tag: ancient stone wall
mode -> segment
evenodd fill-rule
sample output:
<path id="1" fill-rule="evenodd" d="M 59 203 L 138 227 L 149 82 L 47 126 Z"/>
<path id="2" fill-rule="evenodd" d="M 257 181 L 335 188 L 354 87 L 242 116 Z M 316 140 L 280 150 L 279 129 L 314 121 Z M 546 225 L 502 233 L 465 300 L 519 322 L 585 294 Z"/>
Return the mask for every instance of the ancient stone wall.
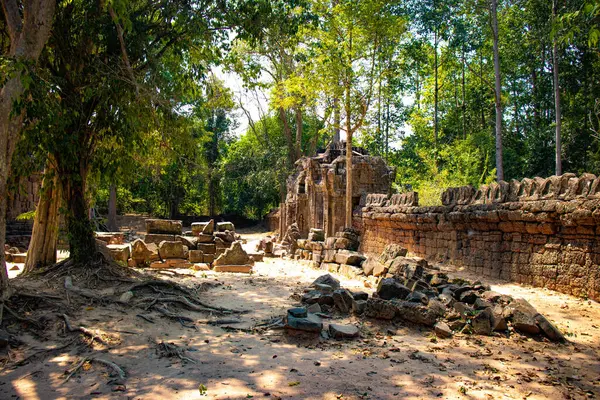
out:
<path id="1" fill-rule="evenodd" d="M 570 174 L 545 179 L 539 178 L 497 183 L 476 190 L 470 186 L 448 189 L 442 196 L 443 207 L 419 207 L 416 193 L 390 196 L 368 195 L 354 213 L 354 226 L 362 232 L 361 251 L 373 254 L 381 252 L 388 243 L 398 243 L 408 248 L 411 253 L 431 260 L 452 262 L 482 276 L 498 278 L 600 300 L 600 211 L 600 179 L 588 173 L 580 177 Z"/>

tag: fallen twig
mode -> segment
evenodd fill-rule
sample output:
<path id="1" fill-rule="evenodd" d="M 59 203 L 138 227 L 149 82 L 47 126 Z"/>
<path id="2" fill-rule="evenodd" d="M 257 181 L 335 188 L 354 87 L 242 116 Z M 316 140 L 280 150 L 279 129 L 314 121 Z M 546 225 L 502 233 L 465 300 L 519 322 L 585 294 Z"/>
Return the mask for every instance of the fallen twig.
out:
<path id="1" fill-rule="evenodd" d="M 78 331 L 91 338 L 92 341 L 96 340 L 101 343 L 107 345 L 109 344 L 99 335 L 82 326 L 73 327 L 70 322 L 68 318 L 65 314 L 61 314 L 61 317 L 64 319 L 67 330 L 71 332 L 76 332 Z"/>
<path id="2" fill-rule="evenodd" d="M 115 372 L 116 372 L 121 379 L 125 379 L 126 375 L 123 369 L 113 362 L 99 358 L 91 357 L 85 357 L 77 363 L 75 367 L 70 370 L 65 380 L 66 383 L 86 362 L 97 362 L 104 365 L 109 367 Z"/>

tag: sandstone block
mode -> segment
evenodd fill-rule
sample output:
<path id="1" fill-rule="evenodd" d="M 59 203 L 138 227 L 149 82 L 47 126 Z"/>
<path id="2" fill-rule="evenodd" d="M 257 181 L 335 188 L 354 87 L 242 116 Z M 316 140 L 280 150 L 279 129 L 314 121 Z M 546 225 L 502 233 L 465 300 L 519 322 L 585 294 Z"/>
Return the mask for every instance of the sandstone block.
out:
<path id="1" fill-rule="evenodd" d="M 146 219 L 146 232 L 152 234 L 163 234 L 182 235 L 182 221 L 174 220 L 152 219 Z"/>

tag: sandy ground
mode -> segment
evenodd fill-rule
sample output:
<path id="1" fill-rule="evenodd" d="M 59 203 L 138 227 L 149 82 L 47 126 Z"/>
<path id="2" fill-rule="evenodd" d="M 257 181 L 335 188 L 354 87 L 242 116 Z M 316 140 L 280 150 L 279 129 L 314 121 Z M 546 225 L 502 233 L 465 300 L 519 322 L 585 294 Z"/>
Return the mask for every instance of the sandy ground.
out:
<path id="1" fill-rule="evenodd" d="M 0 398 L 43 399 L 70 398 L 163 399 L 243 399 L 247 398 L 324 399 L 381 399 L 404 398 L 485 399 L 530 399 L 595 398 L 600 395 L 600 304 L 549 291 L 490 281 L 494 290 L 526 299 L 551 320 L 567 335 L 570 343 L 559 345 L 514 334 L 510 337 L 461 336 L 450 339 L 436 339 L 429 329 L 394 323 L 335 316 L 335 322 L 357 324 L 361 331 L 361 339 L 339 341 L 312 336 L 291 335 L 282 330 L 272 330 L 261 333 L 228 330 L 207 324 L 207 320 L 222 318 L 204 313 L 184 312 L 196 321 L 196 330 L 152 314 L 153 324 L 135 315 L 141 312 L 113 305 L 89 305 L 73 316 L 78 324 L 110 333 L 117 341 L 109 346 L 73 346 L 35 358 L 29 363 L 17 367 L 10 361 L 0 372 Z M 322 273 L 300 262 L 278 259 L 266 259 L 255 266 L 255 273 L 251 275 L 198 272 L 177 279 L 183 283 L 213 283 L 201 296 L 209 304 L 250 311 L 226 326 L 244 328 L 284 315 L 287 308 L 296 304 L 299 293 Z M 117 363 L 128 373 L 124 381 L 111 376 L 111 371 L 101 364 L 86 364 L 66 382 L 66 372 L 85 356 L 97 357 Z M 174 343 L 186 350 L 185 355 L 197 363 L 159 356 L 155 344 L 161 341 Z M 12 355 L 16 361 L 41 349 L 58 345 L 26 335 L 22 339 L 28 344 Z M 358 281 L 347 280 L 337 276 L 348 289 L 369 291 Z M 244 233 L 249 249 L 261 235 Z M 455 276 L 470 277 L 464 272 L 452 270 Z M 64 344 L 76 334 L 65 335 Z"/>

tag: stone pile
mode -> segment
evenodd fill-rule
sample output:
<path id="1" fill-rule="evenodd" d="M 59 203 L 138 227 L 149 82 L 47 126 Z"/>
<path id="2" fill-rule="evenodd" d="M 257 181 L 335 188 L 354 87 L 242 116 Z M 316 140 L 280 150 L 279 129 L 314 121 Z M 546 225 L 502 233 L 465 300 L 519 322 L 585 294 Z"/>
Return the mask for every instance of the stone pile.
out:
<path id="1" fill-rule="evenodd" d="M 102 241 L 108 243 L 107 247 L 115 260 L 127 264 L 132 267 L 169 268 L 193 268 L 197 270 L 207 270 L 216 265 L 238 265 L 247 266 L 252 264 L 245 251 L 241 248 L 240 237 L 236 235 L 234 225 L 230 222 L 221 222 L 217 223 L 213 221 L 191 224 L 192 231 L 182 232 L 182 221 L 150 219 L 146 221 L 146 234 L 144 240 L 138 239 L 130 244 L 122 244 L 123 236 L 104 233 L 96 237 Z M 248 268 L 237 268 L 241 271 L 231 272 L 248 272 Z M 220 264 L 216 261 L 223 257 L 224 261 Z M 224 271 L 228 268 L 220 268 Z"/>
<path id="2" fill-rule="evenodd" d="M 404 265 L 380 280 L 376 293 L 370 297 L 367 293 L 361 292 L 354 293 L 341 287 L 336 279 L 330 275 L 324 275 L 318 278 L 302 297 L 302 303 L 306 305 L 308 312 L 312 310 L 315 315 L 307 321 L 302 320 L 300 324 L 288 323 L 294 329 L 307 330 L 306 325 L 316 329 L 315 319 L 321 312 L 330 313 L 352 314 L 369 318 L 389 320 L 397 320 L 433 328 L 437 336 L 443 338 L 452 337 L 455 333 L 491 335 L 495 332 L 511 333 L 515 331 L 529 335 L 543 336 L 553 341 L 564 342 L 565 338 L 557 328 L 524 299 L 517 299 L 491 291 L 489 287 L 478 282 L 472 283 L 461 280 L 449 280 L 446 274 L 432 270 L 422 264 L 415 264 L 410 261 L 401 263 L 402 255 L 393 259 L 397 265 Z"/>
<path id="3" fill-rule="evenodd" d="M 288 310 L 285 320 L 285 328 L 289 330 L 318 333 L 325 337 L 331 337 L 337 339 L 355 338 L 359 336 L 359 331 L 357 327 L 353 325 L 346 325 L 331 323 L 330 322 L 326 328 L 323 319 L 329 319 L 331 313 L 338 309 L 343 313 L 347 313 L 351 311 L 352 303 L 356 298 L 361 299 L 369 296 L 365 293 L 358 293 L 354 294 L 347 290 L 340 287 L 340 282 L 335 278 L 328 274 L 317 278 L 303 296 L 302 301 L 306 306 L 296 307 Z"/>

